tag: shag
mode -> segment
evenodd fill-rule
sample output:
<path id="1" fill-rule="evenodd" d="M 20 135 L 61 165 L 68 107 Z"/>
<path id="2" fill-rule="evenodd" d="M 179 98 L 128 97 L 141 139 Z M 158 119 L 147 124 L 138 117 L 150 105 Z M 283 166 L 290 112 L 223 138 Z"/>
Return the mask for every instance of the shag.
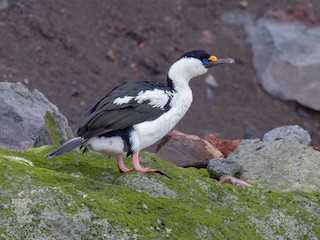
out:
<path id="1" fill-rule="evenodd" d="M 78 147 L 101 153 L 107 155 L 117 156 L 117 164 L 120 171 L 126 173 L 134 170 L 140 172 L 156 172 L 166 175 L 157 169 L 141 167 L 139 160 L 139 151 L 155 143 L 171 131 L 186 113 L 190 106 L 193 99 L 192 92 L 189 86 L 189 81 L 193 78 L 205 74 L 209 68 L 221 64 L 230 64 L 235 62 L 233 58 L 220 59 L 202 50 L 196 50 L 184 53 L 177 61 L 173 63 L 168 72 L 166 85 L 152 81 L 141 81 L 124 83 L 116 87 L 98 102 L 86 113 L 79 126 L 76 138 L 70 140 L 47 154 L 49 158 L 55 155 L 60 155 L 68 152 Z M 132 157 L 132 164 L 133 168 L 128 168 L 124 165 L 123 158 L 124 154 Z"/>

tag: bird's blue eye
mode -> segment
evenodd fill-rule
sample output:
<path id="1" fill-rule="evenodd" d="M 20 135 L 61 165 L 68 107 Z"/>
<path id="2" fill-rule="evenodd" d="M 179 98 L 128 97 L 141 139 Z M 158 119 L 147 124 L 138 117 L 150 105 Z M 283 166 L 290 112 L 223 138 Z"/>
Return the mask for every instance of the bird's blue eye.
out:
<path id="1" fill-rule="evenodd" d="M 208 59 L 207 58 L 203 58 L 202 61 L 204 63 L 208 63 Z"/>

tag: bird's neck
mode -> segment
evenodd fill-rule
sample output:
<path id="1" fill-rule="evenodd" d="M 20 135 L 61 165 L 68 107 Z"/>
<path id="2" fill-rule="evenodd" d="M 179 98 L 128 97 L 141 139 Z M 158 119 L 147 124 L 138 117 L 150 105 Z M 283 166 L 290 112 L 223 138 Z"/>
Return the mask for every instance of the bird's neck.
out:
<path id="1" fill-rule="evenodd" d="M 168 72 L 167 83 L 169 87 L 178 92 L 182 92 L 186 90 L 190 89 L 189 84 L 190 80 L 196 76 L 204 74 L 204 73 L 208 70 L 204 68 L 202 69 L 198 69 L 200 70 L 195 72 L 193 68 L 197 65 L 195 64 L 194 66 L 190 66 L 190 59 L 180 59 L 171 66 Z"/>
<path id="2" fill-rule="evenodd" d="M 191 90 L 190 86 L 189 85 L 189 81 L 180 80 L 176 79 L 171 79 L 168 74 L 167 79 L 167 86 L 171 88 L 174 92 L 181 93 L 185 91 L 187 91 Z"/>

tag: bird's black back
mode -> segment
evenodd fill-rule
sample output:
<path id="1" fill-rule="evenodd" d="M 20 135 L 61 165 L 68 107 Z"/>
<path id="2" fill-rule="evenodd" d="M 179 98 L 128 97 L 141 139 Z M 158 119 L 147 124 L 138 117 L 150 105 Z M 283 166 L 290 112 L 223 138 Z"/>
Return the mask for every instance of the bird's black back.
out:
<path id="1" fill-rule="evenodd" d="M 137 96 L 142 91 L 158 89 L 164 91 L 172 92 L 172 88 L 169 87 L 157 82 L 149 81 L 139 81 L 137 82 L 129 82 L 118 86 L 111 91 L 88 111 L 81 122 L 78 130 L 77 135 L 87 139 L 96 136 L 101 136 L 105 134 L 111 135 L 109 133 L 117 131 L 118 135 L 120 130 L 124 130 L 136 124 L 146 121 L 150 121 L 155 119 L 165 112 L 169 110 L 170 99 L 164 108 L 156 107 L 148 104 L 150 101 L 139 103 L 133 99 L 127 103 L 119 104 L 115 104 L 114 101 L 117 98 L 122 98 L 128 96 Z"/>

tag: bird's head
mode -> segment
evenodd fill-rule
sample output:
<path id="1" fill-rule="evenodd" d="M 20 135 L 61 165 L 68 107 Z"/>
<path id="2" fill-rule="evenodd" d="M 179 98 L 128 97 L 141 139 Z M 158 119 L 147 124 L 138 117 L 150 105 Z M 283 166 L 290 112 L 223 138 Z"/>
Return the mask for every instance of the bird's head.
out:
<path id="1" fill-rule="evenodd" d="M 208 54 L 208 53 L 202 50 L 193 50 L 195 51 L 190 51 L 183 54 L 170 68 L 168 73 L 168 77 L 173 81 L 183 81 L 187 83 L 193 78 L 205 74 L 209 68 L 221 64 L 228 64 L 235 63 L 235 60 L 231 58 L 219 59 L 216 56 Z"/>

